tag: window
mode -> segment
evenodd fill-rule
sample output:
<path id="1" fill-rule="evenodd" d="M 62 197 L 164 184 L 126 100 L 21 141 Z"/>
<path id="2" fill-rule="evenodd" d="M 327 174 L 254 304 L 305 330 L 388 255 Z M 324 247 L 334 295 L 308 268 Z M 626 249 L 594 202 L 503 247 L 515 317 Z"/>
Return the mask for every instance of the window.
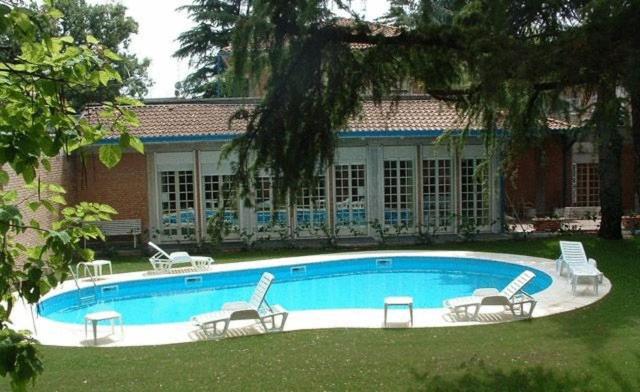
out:
<path id="1" fill-rule="evenodd" d="M 274 206 L 274 194 L 273 185 L 270 177 L 263 176 L 257 178 L 256 187 L 255 209 L 256 213 L 256 222 L 259 229 L 268 227 L 274 225 L 279 225 L 288 226 L 288 215 L 285 207 Z"/>
<path id="2" fill-rule="evenodd" d="M 236 226 L 238 225 L 238 203 L 233 192 L 233 178 L 229 175 L 203 175 L 203 194 L 205 218 L 207 221 L 218 213 L 222 209 L 224 212 L 224 221 L 229 224 Z"/>
<path id="3" fill-rule="evenodd" d="M 304 187 L 299 191 L 296 207 L 296 222 L 299 227 L 319 227 L 323 225 L 327 222 L 327 212 L 326 199 L 325 180 L 325 176 L 319 176 L 317 185 L 314 188 Z"/>
<path id="4" fill-rule="evenodd" d="M 194 185 L 193 171 L 160 171 L 160 197 L 162 232 L 163 236 L 184 238 L 195 235 Z"/>
<path id="5" fill-rule="evenodd" d="M 414 191 L 413 178 L 413 162 L 408 160 L 384 160 L 384 223 L 387 225 L 408 226 L 412 226 L 414 222 L 413 212 L 414 204 L 413 195 Z"/>
<path id="6" fill-rule="evenodd" d="M 462 159 L 461 162 L 461 220 L 461 224 L 470 224 L 477 227 L 489 225 L 488 175 L 486 170 L 480 170 L 481 159 Z"/>
<path id="7" fill-rule="evenodd" d="M 598 163 L 579 163 L 575 165 L 574 171 L 575 185 L 575 205 L 582 207 L 596 207 L 600 205 L 599 198 L 599 184 Z"/>
<path id="8" fill-rule="evenodd" d="M 430 159 L 428 160 L 423 160 L 423 196 L 424 208 L 423 213 L 425 225 L 432 229 L 447 230 L 451 225 L 452 203 L 452 192 L 451 163 L 451 159 Z"/>
<path id="9" fill-rule="evenodd" d="M 365 164 L 354 164 L 348 165 L 335 165 L 335 186 L 336 226 L 347 226 L 351 225 L 360 226 L 367 226 L 366 200 L 365 169 Z"/>

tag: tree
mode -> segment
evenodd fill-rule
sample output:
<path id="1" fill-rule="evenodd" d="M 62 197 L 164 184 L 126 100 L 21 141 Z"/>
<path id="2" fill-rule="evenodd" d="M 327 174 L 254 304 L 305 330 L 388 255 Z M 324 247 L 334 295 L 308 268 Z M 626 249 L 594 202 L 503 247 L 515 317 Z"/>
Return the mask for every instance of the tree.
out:
<path id="1" fill-rule="evenodd" d="M 82 108 L 86 104 L 112 100 L 120 94 L 140 99 L 144 97 L 153 83 L 148 75 L 149 59 L 145 58 L 141 60 L 128 51 L 132 34 L 138 33 L 138 24 L 134 19 L 126 15 L 126 7 L 117 3 L 88 5 L 85 0 L 54 0 L 51 5 L 61 11 L 63 15 L 61 19 L 51 19 L 45 35 L 70 36 L 79 44 L 86 44 L 87 35 L 93 36 L 105 47 L 118 54 L 121 60 L 113 66 L 120 76 L 120 80 L 113 80 L 106 86 L 102 86 L 93 90 L 76 91 L 70 96 L 76 109 Z"/>
<path id="2" fill-rule="evenodd" d="M 179 35 L 178 40 L 180 47 L 173 55 L 179 58 L 189 58 L 191 65 L 198 68 L 176 86 L 179 91 L 179 95 L 194 97 L 219 97 L 237 95 L 241 93 L 229 85 L 229 51 L 225 50 L 231 43 L 234 29 L 241 16 L 247 14 L 251 8 L 252 0 L 195 0 L 193 4 L 180 7 L 179 10 L 188 12 L 189 16 L 197 25 L 191 29 Z"/>
<path id="3" fill-rule="evenodd" d="M 128 126 L 137 124 L 134 114 L 119 104 L 136 105 L 136 100 L 122 98 L 114 102 L 105 102 L 100 124 L 92 124 L 79 117 L 67 97 L 69 91 L 98 89 L 121 79 L 114 66 L 121 58 L 90 35 L 84 44 L 76 44 L 71 36 L 50 36 L 43 26 L 50 18 L 58 19 L 63 15 L 48 2 L 38 12 L 17 6 L 4 1 L 0 5 L 0 42 L 11 44 L 0 58 L 0 318 L 0 375 L 10 377 L 13 390 L 22 390 L 44 370 L 33 339 L 25 332 L 12 330 L 9 319 L 15 302 L 20 298 L 34 305 L 45 292 L 65 279 L 71 263 L 92 258 L 93 252 L 81 246 L 84 239 L 102 238 L 102 233 L 91 222 L 108 219 L 116 212 L 107 205 L 82 202 L 75 206 L 65 206 L 64 190 L 60 185 L 42 183 L 37 174 L 50 169 L 51 159 L 62 152 L 68 153 L 95 142 L 105 136 L 119 137 L 120 144 L 100 146 L 100 158 L 107 166 L 114 166 L 119 160 L 124 148 L 133 148 L 142 152 L 140 140 L 128 134 Z M 16 198 L 16 191 L 5 188 L 12 175 L 22 177 L 27 187 L 39 194 L 38 200 L 29 200 L 28 205 Z M 59 213 L 59 218 L 48 228 L 34 220 L 27 221 L 23 212 L 24 207 L 32 210 L 45 209 Z M 27 232 L 38 232 L 40 240 L 34 247 L 16 241 L 16 236 Z"/>
<path id="4" fill-rule="evenodd" d="M 232 42 L 234 75 L 239 81 L 269 71 L 264 98 L 253 112 L 239 111 L 234 118 L 248 121 L 247 133 L 235 140 L 232 147 L 239 155 L 238 178 L 245 191 L 258 170 L 270 169 L 280 190 L 293 192 L 312 176 L 318 166 L 331 161 L 335 144 L 335 130 L 343 128 L 348 118 L 357 114 L 366 95 L 372 95 L 376 102 L 400 89 L 403 80 L 412 79 L 420 81 L 431 95 L 454 103 L 466 118 L 484 124 L 487 143 L 495 146 L 497 128 L 508 130 L 513 141 L 538 130 L 548 129 L 548 117 L 563 112 L 566 107 L 561 98 L 566 89 L 575 88 L 595 97 L 581 128 L 594 133 L 599 144 L 602 220 L 599 235 L 605 238 L 620 238 L 621 196 L 620 154 L 622 145 L 623 103 L 616 91 L 632 67 L 622 67 L 637 38 L 632 26 L 640 20 L 640 4 L 626 1 L 570 0 L 550 2 L 534 0 L 506 1 L 472 0 L 460 2 L 436 1 L 397 1 L 389 19 L 398 27 L 392 34 L 381 34 L 370 24 L 355 17 L 351 24 L 342 23 L 329 10 L 330 2 L 351 13 L 347 1 L 255 0 L 250 5 L 247 15 L 238 15 Z"/>

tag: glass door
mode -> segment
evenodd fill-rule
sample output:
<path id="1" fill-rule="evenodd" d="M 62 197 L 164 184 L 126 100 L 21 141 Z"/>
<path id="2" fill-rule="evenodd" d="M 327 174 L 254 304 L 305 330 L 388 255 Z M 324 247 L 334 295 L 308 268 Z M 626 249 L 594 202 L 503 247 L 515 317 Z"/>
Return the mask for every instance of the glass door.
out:
<path id="1" fill-rule="evenodd" d="M 414 190 L 413 167 L 413 161 L 407 160 L 384 160 L 384 224 L 388 226 L 393 226 L 397 230 L 412 231 L 414 227 Z"/>
<path id="2" fill-rule="evenodd" d="M 423 161 L 423 182 L 422 186 L 423 190 L 423 211 L 424 225 L 428 227 L 429 231 L 446 232 L 451 230 L 453 221 L 452 216 L 453 211 L 452 206 L 452 164 L 450 159 L 428 159 Z"/>
<path id="3" fill-rule="evenodd" d="M 461 185 L 460 193 L 461 205 L 461 225 L 470 227 L 481 228 L 489 226 L 489 206 L 488 175 L 487 170 L 480 170 L 480 166 L 483 161 L 480 159 L 461 159 L 460 177 Z"/>
<path id="4" fill-rule="evenodd" d="M 162 171 L 159 173 L 160 187 L 160 210 L 161 234 L 164 240 L 192 240 L 195 236 L 194 182 L 193 170 L 184 170 L 182 171 Z"/>
<path id="5" fill-rule="evenodd" d="M 365 180 L 365 164 L 344 164 L 335 166 L 335 210 L 336 228 L 339 234 L 350 234 L 348 232 L 356 234 L 366 234 L 366 229 L 368 224 L 367 219 L 366 189 Z"/>

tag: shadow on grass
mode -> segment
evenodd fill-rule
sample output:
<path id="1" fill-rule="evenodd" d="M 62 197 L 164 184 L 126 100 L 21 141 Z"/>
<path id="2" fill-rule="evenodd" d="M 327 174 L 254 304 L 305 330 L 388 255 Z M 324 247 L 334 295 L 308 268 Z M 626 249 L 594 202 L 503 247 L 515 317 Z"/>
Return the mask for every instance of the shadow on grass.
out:
<path id="1" fill-rule="evenodd" d="M 415 386 L 409 390 L 435 392 L 466 391 L 481 392 L 508 391 L 531 392 L 578 391 L 593 391 L 598 389 L 593 384 L 593 377 L 588 374 L 577 376 L 564 371 L 553 370 L 538 366 L 506 370 L 490 368 L 481 360 L 473 358 L 471 360 L 460 365 L 459 370 L 456 375 L 450 376 L 431 375 L 429 372 L 421 373 L 413 371 Z"/>

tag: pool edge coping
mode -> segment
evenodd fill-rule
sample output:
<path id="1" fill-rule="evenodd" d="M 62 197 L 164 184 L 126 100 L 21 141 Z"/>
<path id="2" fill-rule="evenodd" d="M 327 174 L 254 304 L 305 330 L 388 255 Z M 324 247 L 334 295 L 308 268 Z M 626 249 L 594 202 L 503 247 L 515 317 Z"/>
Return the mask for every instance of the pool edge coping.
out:
<path id="1" fill-rule="evenodd" d="M 612 288 L 611 282 L 605 277 L 597 295 L 585 295 L 573 296 L 568 280 L 555 272 L 555 260 L 536 257 L 501 253 L 462 251 L 389 251 L 346 252 L 304 256 L 297 256 L 221 264 L 215 264 L 205 270 L 178 271 L 182 273 L 155 273 L 148 271 L 141 271 L 112 275 L 97 282 L 98 285 L 118 283 L 129 281 L 167 278 L 173 276 L 187 276 L 200 274 L 287 266 L 372 257 L 451 257 L 489 260 L 510 263 L 535 268 L 549 275 L 552 281 L 548 287 L 532 296 L 539 302 L 532 318 L 540 318 L 581 308 L 593 304 L 606 296 Z M 284 331 L 336 328 L 382 328 L 382 303 L 379 309 L 336 309 L 291 311 Z M 101 346 L 135 346 L 183 343 L 201 340 L 198 336 L 193 337 L 195 327 L 189 322 L 147 325 L 125 325 L 126 331 L 124 337 L 106 340 Z M 39 331 L 35 336 L 42 344 L 58 346 L 86 346 L 82 325 L 61 322 L 42 317 L 37 317 L 36 326 Z M 447 320 L 448 311 L 444 308 L 417 308 L 415 312 L 414 328 L 447 327 L 494 324 L 513 320 L 504 317 L 496 318 L 488 315 L 483 321 L 469 321 Z M 12 320 L 16 325 L 33 332 L 30 307 L 24 304 L 15 308 Z M 74 282 L 70 280 L 45 295 L 41 300 L 76 289 Z M 89 287 L 93 285 L 92 281 L 82 280 L 79 287 Z M 161 336 L 161 339 L 148 339 L 149 335 Z M 99 326 L 100 330 L 108 328 Z M 167 332 L 172 336 L 165 336 Z"/>

